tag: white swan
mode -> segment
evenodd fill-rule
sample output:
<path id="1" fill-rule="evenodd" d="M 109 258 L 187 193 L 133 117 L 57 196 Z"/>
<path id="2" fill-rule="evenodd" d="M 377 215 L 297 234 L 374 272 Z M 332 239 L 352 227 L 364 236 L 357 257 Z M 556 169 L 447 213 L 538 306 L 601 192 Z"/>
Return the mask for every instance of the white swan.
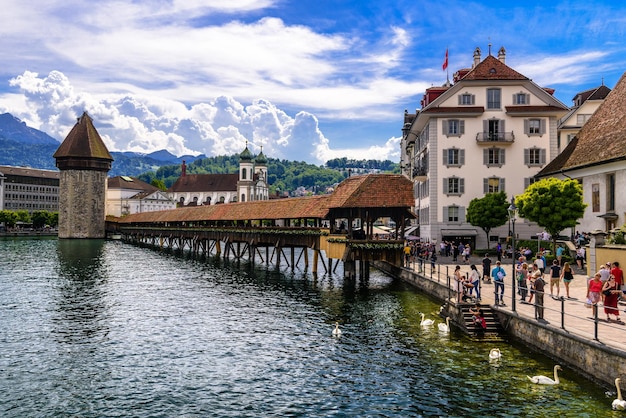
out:
<path id="1" fill-rule="evenodd" d="M 533 377 L 527 376 L 529 380 L 530 380 L 534 383 L 538 384 L 551 385 L 556 385 L 560 383 L 557 370 L 562 370 L 561 366 L 555 364 L 554 369 L 554 380 L 548 377 L 542 375 L 534 376 Z"/>
<path id="2" fill-rule="evenodd" d="M 424 313 L 420 313 L 421 317 L 421 320 L 420 325 L 424 327 L 428 327 L 434 325 L 434 320 L 430 319 L 423 319 L 425 318 L 425 314 Z"/>
<path id="3" fill-rule="evenodd" d="M 334 336 L 340 336 L 342 332 L 339 327 L 339 323 L 337 321 L 335 324 L 335 328 L 333 329 L 332 334 Z"/>
<path id="4" fill-rule="evenodd" d="M 440 332 L 445 333 L 449 333 L 450 331 L 449 321 L 449 317 L 446 317 L 446 322 L 444 323 L 438 323 L 438 328 Z"/>
<path id="5" fill-rule="evenodd" d="M 492 348 L 489 353 L 489 359 L 492 360 L 499 360 L 502 356 L 500 350 L 497 348 Z"/>
<path id="6" fill-rule="evenodd" d="M 617 399 L 613 400 L 612 405 L 612 409 L 615 410 L 626 410 L 626 401 L 622 399 L 622 397 L 620 387 L 621 378 L 616 378 L 615 380 L 615 384 L 617 392 Z"/>

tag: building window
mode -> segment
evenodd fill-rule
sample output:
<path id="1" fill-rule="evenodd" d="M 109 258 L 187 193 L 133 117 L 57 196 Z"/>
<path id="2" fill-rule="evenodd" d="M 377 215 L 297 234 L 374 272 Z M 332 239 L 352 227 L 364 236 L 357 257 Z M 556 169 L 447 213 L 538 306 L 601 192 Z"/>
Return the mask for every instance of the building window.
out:
<path id="1" fill-rule="evenodd" d="M 524 149 L 524 164 L 530 167 L 533 166 L 543 166 L 546 161 L 546 149 L 537 148 Z"/>
<path id="2" fill-rule="evenodd" d="M 443 178 L 443 190 L 444 194 L 449 195 L 462 195 L 464 192 L 464 179 L 456 177 L 452 177 L 448 178 Z"/>
<path id="3" fill-rule="evenodd" d="M 443 131 L 446 136 L 456 136 L 460 137 L 464 132 L 464 120 L 450 119 L 452 120 L 443 120 Z"/>
<path id="4" fill-rule="evenodd" d="M 516 105 L 528 105 L 530 102 L 530 96 L 529 94 L 521 93 L 521 92 L 513 95 L 513 104 Z"/>
<path id="5" fill-rule="evenodd" d="M 607 212 L 613 212 L 615 209 L 615 174 L 609 174 L 606 179 L 607 195 Z"/>
<path id="6" fill-rule="evenodd" d="M 458 206 L 447 206 L 449 207 L 444 207 L 444 222 L 455 223 L 461 222 L 461 208 Z"/>
<path id="7" fill-rule="evenodd" d="M 542 136 L 545 132 L 545 121 L 542 119 L 524 119 L 524 130 L 527 136 Z"/>
<path id="8" fill-rule="evenodd" d="M 505 179 L 496 177 L 484 178 L 484 192 L 485 194 L 489 193 L 493 193 L 504 192 Z"/>
<path id="9" fill-rule="evenodd" d="M 247 176 L 247 170 L 246 168 L 242 168 L 242 180 L 246 180 Z"/>
<path id="10" fill-rule="evenodd" d="M 500 109 L 501 107 L 501 90 L 498 88 L 490 88 L 488 89 L 487 90 L 487 109 Z"/>
<path id="11" fill-rule="evenodd" d="M 525 189 L 535 182 L 537 181 L 537 179 L 533 177 L 528 177 L 524 179 L 524 187 Z"/>
<path id="12" fill-rule="evenodd" d="M 590 114 L 578 114 L 577 117 L 577 125 L 581 126 L 585 124 L 589 119 L 592 115 Z"/>
<path id="13" fill-rule="evenodd" d="M 475 103 L 475 95 L 467 93 L 465 93 L 458 96 L 458 104 L 461 105 L 474 105 Z"/>
<path id="14" fill-rule="evenodd" d="M 464 165 L 465 154 L 465 150 L 454 148 L 449 149 L 443 149 L 443 164 L 449 167 L 451 166 L 455 167 L 459 167 Z"/>
<path id="15" fill-rule="evenodd" d="M 495 166 L 500 167 L 505 164 L 505 150 L 498 148 L 486 148 L 483 151 L 484 166 L 485 165 L 489 167 Z"/>
<path id="16" fill-rule="evenodd" d="M 599 212 L 600 210 L 600 185 L 599 183 L 596 183 L 592 184 L 592 211 L 595 212 Z"/>

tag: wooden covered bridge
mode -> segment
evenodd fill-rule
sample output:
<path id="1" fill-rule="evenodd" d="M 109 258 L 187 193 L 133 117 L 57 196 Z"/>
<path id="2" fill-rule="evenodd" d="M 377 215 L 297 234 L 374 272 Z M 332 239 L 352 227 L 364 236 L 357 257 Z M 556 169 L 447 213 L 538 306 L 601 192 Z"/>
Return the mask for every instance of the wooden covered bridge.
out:
<path id="1" fill-rule="evenodd" d="M 292 269 L 303 258 L 307 270 L 310 264 L 309 253 L 313 254 L 312 270 L 315 274 L 320 259 L 326 272 L 333 272 L 333 260 L 344 261 L 344 274 L 348 277 L 355 277 L 358 264 L 360 277 L 368 277 L 370 261 L 382 260 L 398 266 L 402 264 L 405 224 L 414 216 L 411 210 L 414 202 L 412 181 L 401 175 L 370 174 L 350 177 L 340 183 L 332 194 L 315 196 L 178 208 L 172 210 L 142 213 L 107 219 L 107 232 L 119 234 L 125 242 L 190 252 L 194 255 L 222 254 L 226 257 L 239 258 L 246 257 L 254 262 L 257 256 L 263 262 L 280 264 L 285 261 Z M 396 226 L 391 239 L 380 239 L 374 232 L 374 222 L 382 218 L 391 218 Z"/>

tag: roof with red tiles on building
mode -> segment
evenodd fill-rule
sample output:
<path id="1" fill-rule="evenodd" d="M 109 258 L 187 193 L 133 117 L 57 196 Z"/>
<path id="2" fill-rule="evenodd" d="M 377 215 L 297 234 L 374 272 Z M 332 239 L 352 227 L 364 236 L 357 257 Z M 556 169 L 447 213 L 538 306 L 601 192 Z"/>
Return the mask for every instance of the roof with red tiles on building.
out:
<path id="1" fill-rule="evenodd" d="M 173 185 L 168 190 L 168 192 L 201 192 L 236 191 L 239 175 L 235 173 L 236 174 L 189 174 L 179 177 Z"/>
<path id="2" fill-rule="evenodd" d="M 127 189 L 134 190 L 151 193 L 160 189 L 139 179 L 135 177 L 121 176 L 115 176 L 107 179 L 107 187 L 110 189 Z"/>
<path id="3" fill-rule="evenodd" d="M 537 177 L 546 177 L 563 171 L 587 167 L 626 159 L 626 73 L 624 73 L 613 90 L 607 96 L 605 100 L 597 109 L 562 153 L 553 160 L 537 174 Z"/>
<path id="4" fill-rule="evenodd" d="M 356 208 L 381 207 L 412 207 L 415 203 L 415 198 L 413 192 L 413 183 L 409 179 L 402 175 L 378 174 L 366 174 L 368 175 L 354 176 L 348 178 L 338 185 L 334 192 L 330 195 L 328 203 L 328 208 L 347 208 L 352 207 Z"/>
<path id="5" fill-rule="evenodd" d="M 461 79 L 464 81 L 481 80 L 529 80 L 528 78 L 509 67 L 497 58 L 489 54 L 484 60 L 479 63 Z"/>

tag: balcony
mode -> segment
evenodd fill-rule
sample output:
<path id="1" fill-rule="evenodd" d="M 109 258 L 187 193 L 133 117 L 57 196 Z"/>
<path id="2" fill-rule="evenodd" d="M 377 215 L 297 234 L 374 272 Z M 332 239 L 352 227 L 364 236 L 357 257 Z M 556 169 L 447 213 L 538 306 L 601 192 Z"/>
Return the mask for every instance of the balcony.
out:
<path id="1" fill-rule="evenodd" d="M 426 181 L 427 179 L 427 169 L 424 167 L 417 167 L 413 169 L 413 181 L 422 182 Z"/>
<path id="2" fill-rule="evenodd" d="M 499 144 L 513 143 L 515 139 L 513 132 L 500 132 L 496 133 L 492 132 L 479 132 L 476 136 L 477 143 L 482 144 L 494 144 L 501 143 Z"/>

